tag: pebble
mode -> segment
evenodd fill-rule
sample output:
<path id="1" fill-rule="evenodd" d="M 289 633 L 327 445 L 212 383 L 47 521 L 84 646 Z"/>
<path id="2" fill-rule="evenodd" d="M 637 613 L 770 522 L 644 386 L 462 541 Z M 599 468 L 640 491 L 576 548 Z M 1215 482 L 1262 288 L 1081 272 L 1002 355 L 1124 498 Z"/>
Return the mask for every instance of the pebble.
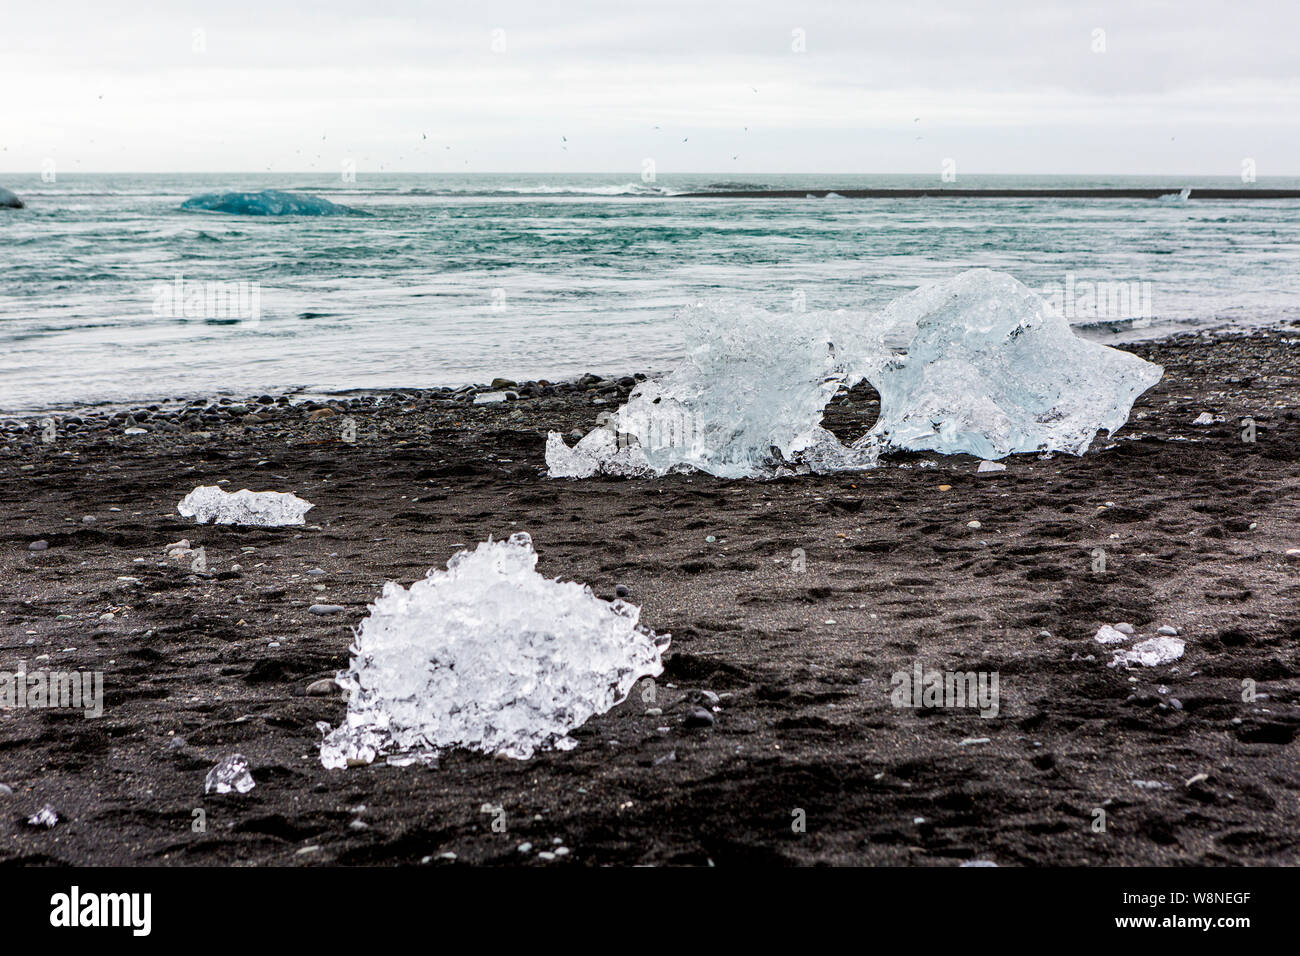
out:
<path id="1" fill-rule="evenodd" d="M 1131 624 L 1122 622 L 1114 625 L 1114 630 L 1127 636 L 1133 636 L 1136 632 L 1135 628 Z"/>
<path id="2" fill-rule="evenodd" d="M 701 707 L 694 707 L 687 714 L 684 720 L 684 726 L 698 728 L 710 727 L 714 725 L 715 721 L 714 715 L 707 710 Z"/>
<path id="3" fill-rule="evenodd" d="M 982 528 L 982 523 L 977 520 L 972 520 L 967 523 L 967 527 L 974 530 L 978 530 Z"/>
<path id="4" fill-rule="evenodd" d="M 1168 625 L 1162 625 L 1157 630 L 1157 634 L 1163 636 L 1177 636 L 1179 632 L 1176 628 Z"/>
<path id="5" fill-rule="evenodd" d="M 11 787 L 0 782 L 0 797 L 9 797 L 13 795 L 13 791 Z"/>
<path id="6" fill-rule="evenodd" d="M 330 615 L 340 613 L 346 610 L 343 606 L 328 604 L 314 604 L 308 609 L 310 613 L 318 615 Z"/>
<path id="7" fill-rule="evenodd" d="M 517 848 L 517 852 L 524 853 L 532 852 L 533 846 L 531 842 L 526 842 L 521 844 Z"/>
<path id="8" fill-rule="evenodd" d="M 550 862 L 556 860 L 556 854 L 551 851 L 543 851 L 538 853 L 538 859 L 546 862 Z"/>
<path id="9" fill-rule="evenodd" d="M 615 586 L 615 593 L 618 598 L 627 598 L 631 593 L 628 587 L 620 584 Z"/>
<path id="10" fill-rule="evenodd" d="M 1286 550 L 1285 554 L 1285 559 L 1290 562 L 1300 562 L 1300 548 L 1294 548 Z"/>
<path id="11" fill-rule="evenodd" d="M 49 546 L 48 541 L 42 539 L 31 542 L 28 546 L 28 550 L 31 551 L 36 552 L 48 550 Z"/>
<path id="12" fill-rule="evenodd" d="M 306 696 L 334 696 L 338 694 L 340 690 L 339 686 L 333 678 L 317 680 L 306 687 L 305 692 Z"/>

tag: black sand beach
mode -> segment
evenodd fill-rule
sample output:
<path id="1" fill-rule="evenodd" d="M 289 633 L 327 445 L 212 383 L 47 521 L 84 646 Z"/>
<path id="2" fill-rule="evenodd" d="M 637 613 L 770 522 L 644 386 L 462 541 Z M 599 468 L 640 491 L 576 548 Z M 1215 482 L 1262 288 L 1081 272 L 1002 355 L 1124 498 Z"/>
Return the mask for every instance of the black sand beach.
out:
<path id="1" fill-rule="evenodd" d="M 1014 456 L 1004 472 L 977 475 L 974 458 L 894 455 L 875 472 L 757 482 L 680 475 L 657 480 L 554 481 L 542 476 L 544 433 L 586 428 L 627 394 L 630 379 L 520 388 L 518 400 L 478 406 L 436 390 L 290 404 L 168 406 L 106 425 L 62 416 L 52 443 L 33 419 L 4 428 L 0 474 L 0 669 L 103 670 L 106 710 L 99 720 L 62 710 L 0 711 L 0 861 L 9 864 L 873 864 L 951 866 L 978 859 L 1004 865 L 1295 864 L 1299 850 L 1300 564 L 1285 555 L 1300 543 L 1300 329 L 1239 334 L 1188 336 L 1130 347 L 1166 369 L 1164 380 L 1138 401 L 1128 426 L 1081 458 Z M 378 765 L 328 772 L 319 765 L 317 721 L 340 722 L 344 702 L 305 691 L 346 664 L 350 633 L 387 579 L 410 583 L 464 546 L 530 531 L 545 575 L 586 582 L 606 598 L 625 585 L 646 624 L 674 639 L 652 702 L 643 689 L 577 731 L 578 748 L 522 762 L 451 752 L 436 770 Z M 303 529 L 196 527 L 174 508 L 197 484 L 294 492 L 317 504 Z M 894 708 L 891 674 L 924 667 L 1000 674 L 1001 709 L 991 720 L 968 710 Z M 1176 665 L 1115 669 L 1093 633 L 1115 622 L 1130 622 L 1141 639 L 1173 626 L 1188 643 Z M 206 771 L 232 751 L 247 755 L 257 787 L 246 795 L 204 796 Z M 868 388 L 829 408 L 828 425 L 845 437 L 865 431 L 875 414 Z M 167 559 L 165 546 L 184 538 L 206 550 L 207 572 Z M 25 824 L 46 803 L 62 818 L 51 830 Z M 341 420 L 355 419 L 356 442 L 341 441 Z M 309 614 L 311 604 L 342 604 L 338 615 Z M 1256 422 L 1256 441 L 1243 441 L 1241 417 Z M 1203 411 L 1224 420 L 1193 427 Z"/>

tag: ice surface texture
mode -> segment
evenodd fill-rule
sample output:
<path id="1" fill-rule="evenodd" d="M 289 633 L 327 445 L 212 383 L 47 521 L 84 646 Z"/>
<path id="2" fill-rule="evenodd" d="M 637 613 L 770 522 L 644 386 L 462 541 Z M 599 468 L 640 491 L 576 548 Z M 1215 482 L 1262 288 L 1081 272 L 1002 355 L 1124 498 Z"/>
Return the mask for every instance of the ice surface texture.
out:
<path id="1" fill-rule="evenodd" d="M 441 750 L 455 747 L 525 759 L 541 748 L 569 749 L 576 744 L 567 734 L 595 714 L 604 713 L 627 696 L 637 679 L 662 673 L 661 655 L 669 640 L 638 624 L 639 608 L 625 602 L 601 600 L 582 584 L 544 579 L 535 569 L 537 558 L 528 535 L 520 532 L 504 542 L 488 541 L 452 557 L 445 571 L 435 570 L 408 589 L 389 581 L 355 635 L 350 668 L 335 679 L 350 694 L 345 724 L 325 734 L 320 761 L 329 769 L 370 762 L 380 755 L 434 755 Z"/>
<path id="2" fill-rule="evenodd" d="M 819 426 L 824 408 L 851 371 L 851 352 L 835 330 L 848 334 L 866 323 L 866 313 L 795 312 L 778 315 L 764 310 L 703 302 L 685 309 L 681 315 L 688 354 L 683 363 L 662 382 L 642 381 L 624 406 L 571 449 L 556 432 L 548 436 L 546 455 L 551 477 L 588 477 L 595 474 L 662 475 L 675 470 L 697 469 L 723 478 L 767 477 L 781 470 L 828 463 L 844 468 L 874 465 L 876 449 L 850 450 Z"/>
<path id="3" fill-rule="evenodd" d="M 881 451 L 907 450 L 973 454 L 990 461 L 1017 452 L 1063 451 L 1083 455 L 1101 428 L 1112 433 L 1126 422 L 1134 400 L 1161 378 L 1162 369 L 1131 354 L 1080 340 L 1045 300 L 1008 274 L 974 270 L 899 297 L 877 316 L 842 311 L 781 314 L 716 304 L 692 306 L 684 313 L 688 358 L 662 382 L 644 381 L 621 409 L 571 449 L 557 432 L 548 436 L 546 455 L 551 477 L 588 477 L 596 474 L 661 475 L 679 469 L 696 469 L 722 477 L 767 477 L 799 470 L 830 471 L 872 467 Z M 881 413 L 873 429 L 849 447 L 820 426 L 824 407 L 839 388 L 866 379 L 881 393 Z M 888 347 L 895 340 L 911 342 L 904 354 Z"/>
<path id="4" fill-rule="evenodd" d="M 209 771 L 205 779 L 204 793 L 226 794 L 231 792 L 246 793 L 255 788 L 255 782 L 249 770 L 247 759 L 241 754 L 235 753 L 226 757 Z"/>
<path id="5" fill-rule="evenodd" d="M 270 190 L 255 193 L 243 192 L 209 193 L 195 196 L 182 203 L 182 209 L 204 210 L 241 215 L 273 216 L 290 215 L 321 216 L 360 214 L 359 211 L 314 196 Z"/>
<path id="6" fill-rule="evenodd" d="M 290 493 L 272 492 L 255 492 L 245 489 L 230 494 L 217 486 L 199 486 L 178 503 L 177 509 L 181 516 L 195 518 L 199 524 L 213 523 L 268 527 L 305 525 L 305 513 L 315 505 Z"/>

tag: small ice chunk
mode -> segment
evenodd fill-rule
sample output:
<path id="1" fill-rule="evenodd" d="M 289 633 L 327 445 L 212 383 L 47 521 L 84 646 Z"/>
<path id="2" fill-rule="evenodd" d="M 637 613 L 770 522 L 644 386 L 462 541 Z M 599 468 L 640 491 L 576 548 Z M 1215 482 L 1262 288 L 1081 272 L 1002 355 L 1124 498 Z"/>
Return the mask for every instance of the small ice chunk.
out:
<path id="1" fill-rule="evenodd" d="M 1136 664 L 1143 666 L 1163 666 L 1181 658 L 1185 649 L 1185 641 L 1175 638 L 1162 636 L 1149 639 L 1138 643 L 1126 650 L 1117 652 L 1109 666 L 1114 667 L 1122 666 L 1127 667 Z"/>
<path id="2" fill-rule="evenodd" d="M 445 571 L 435 569 L 408 589 L 389 581 L 356 632 L 350 668 L 335 679 L 350 695 L 345 723 L 333 731 L 322 725 L 321 763 L 328 769 L 370 763 L 380 755 L 431 754 L 454 747 L 523 759 L 540 749 L 570 749 L 577 745 L 568 732 L 625 699 L 638 679 L 663 673 L 661 655 L 669 640 L 638 624 L 639 608 L 621 600 L 603 601 L 584 585 L 543 578 L 535 569 L 538 557 L 526 532 L 502 542 L 489 541 L 452 557 Z"/>
<path id="3" fill-rule="evenodd" d="M 34 814 L 26 819 L 27 825 L 34 827 L 48 829 L 52 828 L 59 822 L 60 818 L 54 807 L 50 804 L 46 804 Z"/>
<path id="4" fill-rule="evenodd" d="M 503 391 L 494 391 L 477 393 L 474 397 L 473 404 L 477 405 L 504 402 L 508 397 L 507 392 Z"/>
<path id="5" fill-rule="evenodd" d="M 977 473 L 988 473 L 1005 471 L 1007 466 L 1003 463 L 986 460 L 982 460 L 977 469 Z"/>
<path id="6" fill-rule="evenodd" d="M 1095 633 L 1095 639 L 1098 643 L 1105 644 L 1112 644 L 1124 642 L 1128 640 L 1128 635 L 1109 625 L 1104 625 Z"/>
<path id="7" fill-rule="evenodd" d="M 193 518 L 200 524 L 213 523 L 266 527 L 305 525 L 305 513 L 315 505 L 290 493 L 274 492 L 254 492 L 247 489 L 229 493 L 216 486 L 201 486 L 194 489 L 178 504 L 177 509 L 182 516 Z"/>
<path id="8" fill-rule="evenodd" d="M 228 756 L 211 769 L 205 778 L 204 793 L 226 794 L 231 792 L 246 793 L 254 788 L 255 782 L 249 770 L 247 759 L 241 754 L 236 753 Z"/>
<path id="9" fill-rule="evenodd" d="M 1202 412 L 1196 419 L 1192 421 L 1191 425 L 1199 426 L 1212 425 L 1216 423 L 1215 415 L 1207 412 Z"/>

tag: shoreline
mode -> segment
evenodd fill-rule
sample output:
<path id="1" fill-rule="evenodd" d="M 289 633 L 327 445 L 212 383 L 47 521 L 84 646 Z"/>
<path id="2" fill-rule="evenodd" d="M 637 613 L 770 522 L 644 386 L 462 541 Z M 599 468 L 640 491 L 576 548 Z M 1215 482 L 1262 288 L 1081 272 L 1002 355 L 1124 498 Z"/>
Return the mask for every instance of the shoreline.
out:
<path id="1" fill-rule="evenodd" d="M 487 382 L 466 383 L 456 386 L 409 386 L 361 387 L 324 391 L 309 385 L 287 385 L 261 392 L 195 393 L 189 395 L 70 403 L 51 406 L 42 411 L 0 412 L 0 435 L 22 433 L 43 419 L 74 419 L 103 421 L 144 410 L 167 417 L 201 402 L 209 406 L 234 405 L 310 405 L 314 408 L 324 403 L 355 398 L 410 394 L 432 397 L 457 397 L 492 390 L 491 381 L 510 381 L 515 389 L 528 389 L 525 398 L 538 397 L 534 389 L 573 391 L 587 388 L 579 383 L 592 377 L 606 384 L 631 377 L 638 381 L 667 374 L 671 369 L 619 371 L 611 374 L 587 372 L 583 375 L 554 381 L 545 378 L 513 380 L 496 375 Z M 1108 320 L 1071 327 L 1080 338 L 1127 351 L 1139 345 L 1174 342 L 1182 337 L 1248 335 L 1261 331 L 1300 328 L 1300 319 L 1279 318 L 1252 324 L 1229 322 L 1192 329 L 1172 327 L 1148 336 L 1139 334 L 1150 327 L 1133 325 L 1134 319 Z M 1135 337 L 1118 338 L 1127 333 Z"/>
<path id="2" fill-rule="evenodd" d="M 404 390 L 400 400 L 278 406 L 257 422 L 230 409 L 175 431 L 72 430 L 48 445 L 28 436 L 0 447 L 0 665 L 103 673 L 103 716 L 0 707 L 0 863 L 126 865 L 953 865 L 979 859 L 1006 865 L 1258 865 L 1291 863 L 1300 844 L 1298 737 L 1300 733 L 1300 563 L 1286 552 L 1300 547 L 1300 379 L 1291 329 L 1136 344 L 1130 350 L 1165 367 L 1165 378 L 1138 399 L 1128 425 L 1081 457 L 1013 455 L 1004 471 L 980 475 L 973 457 L 896 453 L 872 471 L 751 481 L 692 474 L 650 479 L 553 480 L 542 476 L 544 433 L 589 429 L 626 389 L 618 380 L 488 405 Z M 672 635 L 662 677 L 575 731 L 578 747 L 517 762 L 451 750 L 436 770 L 373 765 L 328 772 L 319 763 L 317 721 L 340 724 L 346 704 L 319 687 L 347 664 L 353 631 L 388 580 L 408 585 L 461 550 L 518 531 L 531 533 L 541 575 L 585 583 L 605 599 L 625 592 L 647 626 Z M 301 528 L 202 527 L 177 515 L 176 503 L 197 485 L 290 491 L 316 504 Z M 998 714 L 898 706 L 890 681 L 922 668 L 1000 675 Z M 1187 651 L 1172 665 L 1123 669 L 1093 635 L 1122 621 L 1141 639 L 1175 628 Z M 844 440 L 870 426 L 878 399 L 861 387 L 828 405 L 825 425 Z M 257 787 L 246 794 L 204 795 L 205 773 L 234 752 L 245 755 Z M 203 570 L 168 556 L 180 538 L 207 554 Z M 61 818 L 51 831 L 23 823 L 47 803 Z M 487 827 L 483 805 L 505 808 L 506 832 Z M 791 833 L 791 808 L 806 810 L 806 834 Z M 548 861 L 535 850 L 562 844 L 570 853 Z M 195 807 L 206 810 L 207 832 L 190 829 Z M 355 441 L 340 435 L 341 418 L 356 419 Z M 1241 418 L 1258 426 L 1257 441 L 1242 440 Z M 1111 821 L 1104 834 L 1091 827 L 1100 806 Z"/>

